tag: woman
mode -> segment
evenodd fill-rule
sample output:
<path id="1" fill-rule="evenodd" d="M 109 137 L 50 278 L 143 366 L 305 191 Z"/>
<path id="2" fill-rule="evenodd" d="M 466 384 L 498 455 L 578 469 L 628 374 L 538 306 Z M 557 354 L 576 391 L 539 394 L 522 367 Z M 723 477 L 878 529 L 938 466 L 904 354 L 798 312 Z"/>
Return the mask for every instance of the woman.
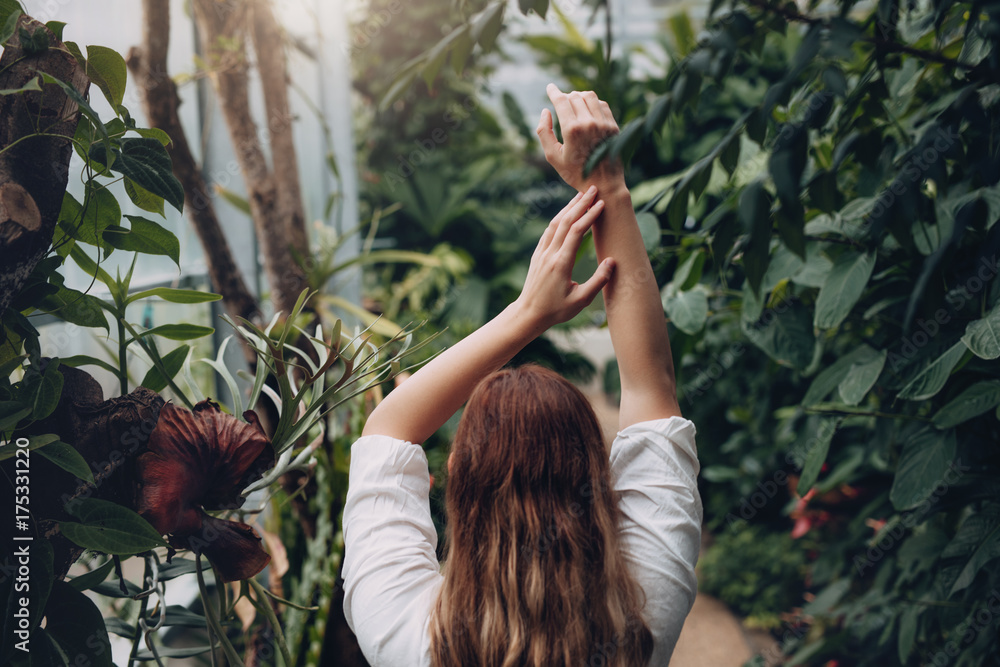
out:
<path id="1" fill-rule="evenodd" d="M 696 487 L 697 463 L 693 424 L 680 416 L 665 317 L 619 163 L 603 162 L 585 178 L 582 167 L 594 146 L 619 130 L 607 105 L 591 92 L 562 93 L 551 83 L 547 90 L 562 128 L 564 143 L 556 141 L 550 112 L 543 110 L 538 131 L 547 159 L 579 194 L 552 220 L 536 247 L 521 296 L 497 317 L 429 363 L 394 391 L 374 410 L 352 452 L 349 492 L 343 515 L 345 542 L 345 614 L 368 660 L 377 667 L 499 667 L 666 666 L 696 591 L 694 568 L 698 553 L 702 510 Z M 525 345 L 553 325 L 576 316 L 602 289 L 622 383 L 620 430 L 608 458 L 594 414 L 582 395 L 558 375 L 535 367 L 499 370 Z M 419 445 L 468 401 L 448 460 L 446 561 L 441 569 L 435 556 L 436 534 L 430 517 L 428 463 Z M 591 228 L 601 265 L 583 285 L 572 282 L 571 273 L 581 238 Z"/>

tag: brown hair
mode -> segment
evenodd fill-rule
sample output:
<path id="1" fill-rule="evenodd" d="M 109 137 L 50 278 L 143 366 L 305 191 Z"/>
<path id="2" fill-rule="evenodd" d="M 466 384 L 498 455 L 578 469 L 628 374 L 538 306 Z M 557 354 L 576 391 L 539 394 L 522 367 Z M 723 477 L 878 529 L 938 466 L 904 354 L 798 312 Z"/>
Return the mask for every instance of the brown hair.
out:
<path id="1" fill-rule="evenodd" d="M 628 570 L 620 545 L 618 499 L 611 486 L 609 461 L 596 416 L 582 393 L 556 373 L 538 366 L 530 365 L 495 372 L 477 386 L 464 412 L 453 445 L 446 492 L 447 529 L 444 580 L 430 618 L 431 664 L 435 667 L 577 667 L 594 664 L 618 667 L 647 666 L 653 647 L 652 635 L 641 617 L 642 592 Z"/>

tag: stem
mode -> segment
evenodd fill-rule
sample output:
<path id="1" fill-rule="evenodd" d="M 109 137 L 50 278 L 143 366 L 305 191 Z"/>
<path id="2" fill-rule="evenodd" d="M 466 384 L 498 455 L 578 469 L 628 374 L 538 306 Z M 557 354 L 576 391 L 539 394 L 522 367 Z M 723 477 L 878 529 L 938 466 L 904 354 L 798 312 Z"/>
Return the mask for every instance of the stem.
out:
<path id="1" fill-rule="evenodd" d="M 140 639 L 143 637 L 142 626 L 141 622 L 145 615 L 148 604 L 149 596 L 146 596 L 141 599 L 139 614 L 136 622 L 136 627 L 128 662 L 128 667 L 132 667 L 135 661 L 139 646 Z M 143 579 L 144 583 L 146 578 L 151 576 L 151 566 L 147 559 Z"/>
<path id="2" fill-rule="evenodd" d="M 128 394 L 127 357 L 127 343 L 125 340 L 125 335 L 124 308 L 118 312 L 116 319 L 118 330 L 119 358 L 118 357 L 119 367 L 118 372 L 120 385 L 121 395 L 124 396 Z"/>
<path id="3" fill-rule="evenodd" d="M 208 627 L 210 639 L 212 633 L 217 634 L 227 658 L 234 667 L 245 667 L 242 661 L 229 640 L 212 604 L 209 598 L 207 587 L 205 583 L 201 561 L 201 554 L 196 554 L 196 572 L 200 591 L 203 601 L 203 606 Z M 212 645 L 212 653 L 214 661 L 214 645 Z"/>
<path id="4" fill-rule="evenodd" d="M 292 667 L 292 662 L 290 652 L 276 615 L 271 605 L 266 596 L 266 593 L 261 584 L 251 577 L 248 581 L 251 587 L 257 595 L 259 606 L 255 605 L 264 615 L 268 622 L 271 626 L 277 643 L 286 667 Z"/>

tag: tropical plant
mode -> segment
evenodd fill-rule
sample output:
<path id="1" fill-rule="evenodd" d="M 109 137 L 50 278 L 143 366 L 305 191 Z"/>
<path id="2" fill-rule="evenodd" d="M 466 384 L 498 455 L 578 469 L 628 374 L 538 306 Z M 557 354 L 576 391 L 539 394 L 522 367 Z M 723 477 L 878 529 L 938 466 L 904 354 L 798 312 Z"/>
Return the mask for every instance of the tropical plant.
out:
<path id="1" fill-rule="evenodd" d="M 648 144 L 693 131 L 728 94 L 728 125 L 712 134 L 680 171 L 636 185 L 638 204 L 662 223 L 665 251 L 656 252 L 687 412 L 700 425 L 702 450 L 712 461 L 703 486 L 712 524 L 726 531 L 752 521 L 810 536 L 818 545 L 804 580 L 810 590 L 803 617 L 781 636 L 788 664 L 997 664 L 998 507 L 998 381 L 1000 289 L 997 273 L 1000 162 L 994 147 L 1000 17 L 988 4 L 960 2 L 909 4 L 887 0 L 867 9 L 848 1 L 824 6 L 741 0 L 714 3 L 695 47 L 669 66 L 645 100 L 623 109 L 621 133 L 594 153 L 592 160 L 649 155 Z"/>

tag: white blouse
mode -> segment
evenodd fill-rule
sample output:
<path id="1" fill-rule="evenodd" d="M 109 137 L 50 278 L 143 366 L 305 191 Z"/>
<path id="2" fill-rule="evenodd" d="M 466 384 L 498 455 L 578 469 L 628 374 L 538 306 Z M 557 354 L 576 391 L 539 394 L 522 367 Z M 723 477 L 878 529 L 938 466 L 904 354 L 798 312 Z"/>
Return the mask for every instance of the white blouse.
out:
<path id="1" fill-rule="evenodd" d="M 430 661 L 428 624 L 431 606 L 442 580 L 436 555 L 437 536 L 429 508 L 430 483 L 427 460 L 421 446 L 386 436 L 374 435 L 360 438 L 352 447 L 348 495 L 342 518 L 346 552 L 342 571 L 345 584 L 344 615 L 372 667 L 429 667 Z M 624 519 L 620 527 L 625 555 L 647 600 L 642 614 L 654 637 L 653 667 L 667 666 L 685 619 L 693 603 L 697 588 L 694 568 L 699 553 L 702 506 L 696 483 L 699 466 L 694 439 L 696 431 L 692 422 L 679 416 L 633 424 L 618 433 L 611 448 L 610 461 L 614 488 L 620 492 Z"/>

